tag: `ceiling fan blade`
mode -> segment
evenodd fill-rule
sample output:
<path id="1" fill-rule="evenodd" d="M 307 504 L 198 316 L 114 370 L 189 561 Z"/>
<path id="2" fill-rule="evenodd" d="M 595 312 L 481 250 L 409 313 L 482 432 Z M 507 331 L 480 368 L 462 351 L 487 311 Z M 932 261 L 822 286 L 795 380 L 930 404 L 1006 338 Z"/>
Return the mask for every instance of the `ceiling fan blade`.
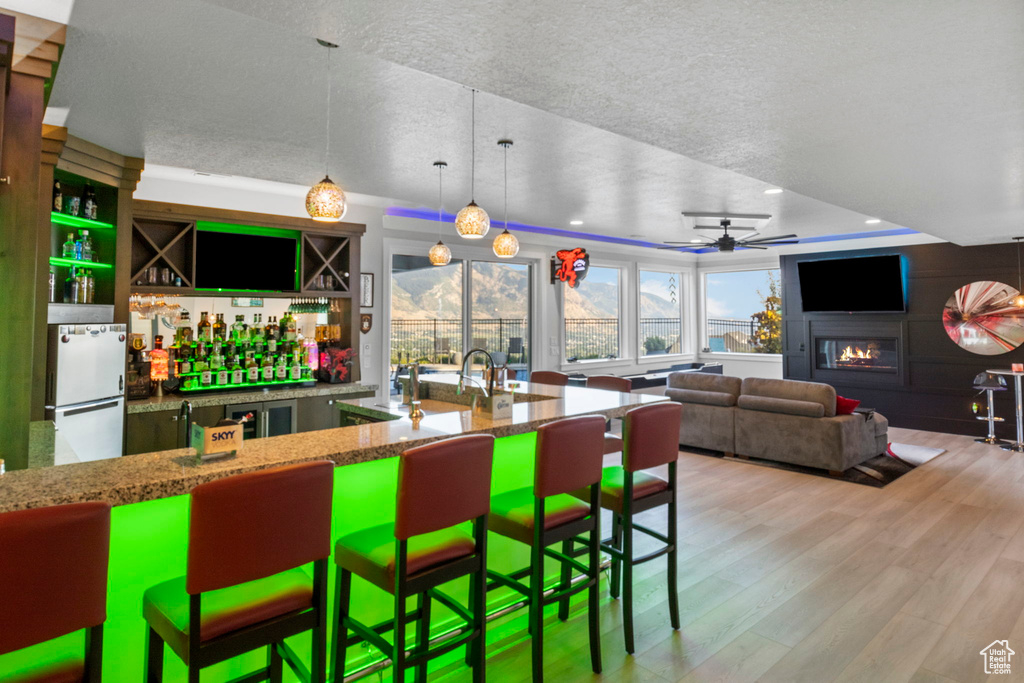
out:
<path id="1" fill-rule="evenodd" d="M 742 243 L 738 243 L 736 246 L 739 248 L 752 249 L 759 249 L 766 250 L 767 248 L 766 246 L 754 245 L 750 245 Z"/>
<path id="2" fill-rule="evenodd" d="M 753 243 L 743 242 L 741 241 L 736 244 L 743 246 L 773 246 L 780 245 L 797 244 L 800 242 L 797 240 L 790 240 L 788 241 L 757 242 Z"/>
<path id="3" fill-rule="evenodd" d="M 693 245 L 708 244 L 715 242 L 714 240 L 710 240 L 706 242 L 694 242 L 689 240 L 685 241 L 666 241 L 668 240 L 662 242 L 665 244 Z"/>
<path id="4" fill-rule="evenodd" d="M 667 250 L 686 251 L 690 251 L 689 247 L 681 245 L 677 246 L 668 245 L 668 246 L 655 247 L 658 250 Z"/>
<path id="5" fill-rule="evenodd" d="M 794 234 L 790 234 L 788 235 L 780 235 L 757 237 L 748 239 L 740 238 L 741 241 L 746 241 L 751 243 L 773 241 L 779 240 L 783 240 L 798 237 Z"/>

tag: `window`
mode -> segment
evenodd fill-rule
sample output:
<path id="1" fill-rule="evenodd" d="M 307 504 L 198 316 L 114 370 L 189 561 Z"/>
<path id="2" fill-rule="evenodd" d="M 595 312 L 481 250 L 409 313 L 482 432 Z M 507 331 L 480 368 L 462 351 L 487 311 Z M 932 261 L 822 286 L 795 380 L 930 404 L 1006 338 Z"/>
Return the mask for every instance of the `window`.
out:
<path id="1" fill-rule="evenodd" d="M 568 361 L 614 358 L 619 357 L 620 325 L 620 289 L 619 284 L 620 270 L 616 268 L 590 266 L 585 279 L 575 288 L 564 286 L 565 356 Z"/>
<path id="2" fill-rule="evenodd" d="M 661 272 L 640 270 L 639 275 L 640 315 L 639 326 L 639 352 L 644 356 L 682 353 L 683 333 L 681 310 L 681 274 L 677 272 Z"/>
<path id="3" fill-rule="evenodd" d="M 780 270 L 762 270 L 707 273 L 705 277 L 705 305 L 707 348 L 713 352 L 750 353 L 781 353 L 781 291 Z"/>

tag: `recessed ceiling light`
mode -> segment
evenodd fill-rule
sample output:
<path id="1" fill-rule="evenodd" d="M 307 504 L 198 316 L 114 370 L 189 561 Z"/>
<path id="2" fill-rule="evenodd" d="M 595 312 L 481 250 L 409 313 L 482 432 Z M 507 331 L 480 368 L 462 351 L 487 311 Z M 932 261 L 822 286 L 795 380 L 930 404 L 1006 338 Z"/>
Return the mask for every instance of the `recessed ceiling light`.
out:
<path id="1" fill-rule="evenodd" d="M 881 220 L 876 218 L 871 218 L 873 219 L 868 219 L 864 222 L 867 224 L 878 224 L 882 221 Z"/>
<path id="2" fill-rule="evenodd" d="M 764 194 L 772 195 L 773 194 L 779 194 L 785 191 L 781 188 L 773 188 L 764 191 Z"/>
<path id="3" fill-rule="evenodd" d="M 583 220 L 570 220 L 570 225 L 578 226 L 583 224 Z"/>
<path id="4" fill-rule="evenodd" d="M 691 238 L 690 243 L 696 244 L 703 243 L 703 240 L 699 239 L 692 239 Z"/>

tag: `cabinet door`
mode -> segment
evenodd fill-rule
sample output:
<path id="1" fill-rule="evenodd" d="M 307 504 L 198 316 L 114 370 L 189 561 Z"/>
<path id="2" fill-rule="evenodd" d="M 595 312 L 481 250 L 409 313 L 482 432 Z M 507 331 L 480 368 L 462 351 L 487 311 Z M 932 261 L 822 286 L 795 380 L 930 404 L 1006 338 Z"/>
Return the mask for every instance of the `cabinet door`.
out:
<path id="1" fill-rule="evenodd" d="M 298 400 L 298 415 L 297 432 L 305 432 L 326 429 L 336 428 L 341 426 L 340 412 L 337 407 L 335 398 L 328 396 L 307 397 Z"/>
<path id="2" fill-rule="evenodd" d="M 128 455 L 174 449 L 188 446 L 187 437 L 184 433 L 185 426 L 179 419 L 177 411 L 160 411 L 145 413 L 132 413 L 127 415 L 126 428 L 126 442 L 125 453 Z M 213 426 L 224 417 L 224 409 L 221 405 L 194 408 L 192 415 L 193 422 L 205 426 Z"/>
<path id="3" fill-rule="evenodd" d="M 266 437 L 292 434 L 296 432 L 297 424 L 297 400 L 284 400 L 280 401 L 265 402 L 261 405 L 264 421 L 262 436 Z"/>

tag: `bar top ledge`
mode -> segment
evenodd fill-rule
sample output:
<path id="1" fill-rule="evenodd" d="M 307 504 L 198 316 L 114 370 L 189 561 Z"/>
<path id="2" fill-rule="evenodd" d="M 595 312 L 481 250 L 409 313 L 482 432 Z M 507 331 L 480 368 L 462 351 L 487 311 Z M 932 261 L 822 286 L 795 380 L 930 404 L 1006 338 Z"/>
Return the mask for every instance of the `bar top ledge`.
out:
<path id="1" fill-rule="evenodd" d="M 198 484 L 236 474 L 283 465 L 325 459 L 342 466 L 397 456 L 408 448 L 449 437 L 474 433 L 488 433 L 501 437 L 531 432 L 546 423 L 569 416 L 600 414 L 610 418 L 620 417 L 634 407 L 662 401 L 668 397 L 572 387 L 561 387 L 521 382 L 517 391 L 530 395 L 531 400 L 514 403 L 512 418 L 491 420 L 460 405 L 425 400 L 426 416 L 412 421 L 404 410 L 381 399 L 377 403 L 383 412 L 389 412 L 396 418 L 380 422 L 247 441 L 235 458 L 198 465 L 194 449 L 179 449 L 126 456 L 113 459 L 9 472 L 0 477 L 0 512 L 101 499 L 117 506 L 185 494 Z M 375 399 L 355 399 L 351 403 L 365 406 Z"/>

